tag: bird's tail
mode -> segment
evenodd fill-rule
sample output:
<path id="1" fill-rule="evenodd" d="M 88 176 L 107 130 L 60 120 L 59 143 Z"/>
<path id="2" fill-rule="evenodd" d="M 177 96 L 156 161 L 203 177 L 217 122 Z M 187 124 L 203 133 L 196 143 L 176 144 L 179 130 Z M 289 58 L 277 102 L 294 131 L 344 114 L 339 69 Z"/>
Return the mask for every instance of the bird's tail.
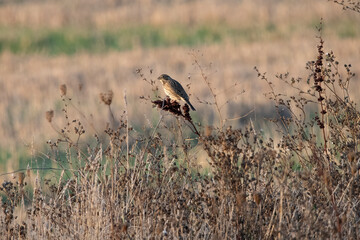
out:
<path id="1" fill-rule="evenodd" d="M 195 111 L 197 111 L 195 109 L 189 101 L 186 101 L 189 105 L 192 110 Z"/>

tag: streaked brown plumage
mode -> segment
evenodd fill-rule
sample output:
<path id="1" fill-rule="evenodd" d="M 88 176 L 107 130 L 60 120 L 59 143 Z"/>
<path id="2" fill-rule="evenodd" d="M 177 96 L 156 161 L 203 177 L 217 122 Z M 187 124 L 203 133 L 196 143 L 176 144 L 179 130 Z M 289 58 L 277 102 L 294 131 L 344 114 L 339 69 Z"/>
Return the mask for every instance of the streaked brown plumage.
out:
<path id="1" fill-rule="evenodd" d="M 173 79 L 168 75 L 167 74 L 163 74 L 158 77 L 158 78 L 161 82 L 163 86 L 164 91 L 170 98 L 171 99 L 179 101 L 182 100 L 186 102 L 190 107 L 193 111 L 197 111 L 195 109 L 190 102 L 187 94 L 181 84 L 177 81 Z"/>

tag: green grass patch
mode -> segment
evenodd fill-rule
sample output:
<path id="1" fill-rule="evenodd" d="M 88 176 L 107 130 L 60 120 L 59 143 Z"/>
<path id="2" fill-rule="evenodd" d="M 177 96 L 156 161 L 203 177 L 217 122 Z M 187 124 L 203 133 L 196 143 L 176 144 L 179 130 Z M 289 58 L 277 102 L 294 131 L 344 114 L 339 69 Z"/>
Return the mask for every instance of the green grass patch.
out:
<path id="1" fill-rule="evenodd" d="M 360 29 L 358 25 L 354 22 L 349 22 L 345 24 L 343 24 L 337 28 L 337 33 L 339 37 L 344 39 L 345 38 L 355 38 L 360 36 Z"/>
<path id="2" fill-rule="evenodd" d="M 229 40 L 236 44 L 241 42 L 267 41 L 277 39 L 286 39 L 300 32 L 305 29 L 314 29 L 318 24 L 318 19 L 314 20 L 309 20 L 305 25 L 299 26 L 290 24 L 286 27 L 279 27 L 276 23 L 256 24 L 249 26 L 239 26 L 239 27 L 216 23 L 190 26 L 176 24 L 163 26 L 141 25 L 135 25 L 110 29 L 76 28 L 69 27 L 53 29 L 11 28 L 4 26 L 0 27 L 0 53 L 4 51 L 9 51 L 16 54 L 27 54 L 38 53 L 52 55 L 64 54 L 71 55 L 79 52 L 98 53 L 102 53 L 110 51 L 124 51 L 136 48 L 150 48 L 174 46 L 176 45 L 192 47 L 209 44 L 216 44 L 221 43 L 225 40 Z M 355 38 L 360 36 L 360 30 L 356 21 L 346 20 L 341 21 L 329 22 L 323 27 L 327 32 L 331 32 L 340 38 Z"/>
<path id="3" fill-rule="evenodd" d="M 192 47 L 207 44 L 215 44 L 220 43 L 226 39 L 233 39 L 237 41 L 249 41 L 260 40 L 271 35 L 277 37 L 278 33 L 276 25 L 240 28 L 235 28 L 224 25 L 214 25 L 203 25 L 190 27 L 181 25 L 156 27 L 148 25 L 134 26 L 116 29 L 106 30 L 83 29 L 65 28 L 52 30 L 40 29 L 26 29 L 22 28 L 16 29 L 11 29 L 4 27 L 0 27 L 0 52 L 7 51 L 17 54 L 25 54 L 38 53 L 52 55 L 64 54 L 71 55 L 79 52 L 100 53 L 110 51 L 124 51 L 139 47 L 148 48 L 173 46 L 176 45 Z"/>
<path id="4" fill-rule="evenodd" d="M 5 165 L 7 161 L 7 160 L 11 158 L 11 153 L 8 151 L 4 149 L 0 149 L 0 165 L 6 166 Z"/>
<path id="5" fill-rule="evenodd" d="M 25 149 L 17 149 L 16 153 L 11 151 L 11 150 L 1 147 L 0 148 L 0 174 L 4 174 L 5 172 L 9 170 L 8 168 L 10 165 L 10 171 L 15 170 L 22 169 L 26 169 L 28 165 L 32 162 L 32 158 Z M 8 164 L 9 161 L 16 161 L 15 165 L 11 164 Z"/>

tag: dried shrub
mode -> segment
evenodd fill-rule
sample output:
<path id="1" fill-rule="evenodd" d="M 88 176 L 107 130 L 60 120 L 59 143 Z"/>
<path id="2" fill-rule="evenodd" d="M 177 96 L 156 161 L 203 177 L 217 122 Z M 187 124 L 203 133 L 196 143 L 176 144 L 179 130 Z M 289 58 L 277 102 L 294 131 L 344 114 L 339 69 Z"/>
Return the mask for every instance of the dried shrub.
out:
<path id="1" fill-rule="evenodd" d="M 107 91 L 109 92 L 104 93 L 100 93 L 99 96 L 101 101 L 105 104 L 109 106 L 111 105 L 113 98 L 113 91 L 111 90 Z"/>
<path id="2" fill-rule="evenodd" d="M 45 116 L 47 121 L 50 123 L 52 122 L 52 118 L 54 117 L 54 111 L 53 110 L 49 110 L 48 112 L 47 110 Z"/>
<path id="3" fill-rule="evenodd" d="M 59 86 L 61 96 L 66 96 L 67 92 L 67 88 L 66 84 L 61 84 L 60 87 Z"/>

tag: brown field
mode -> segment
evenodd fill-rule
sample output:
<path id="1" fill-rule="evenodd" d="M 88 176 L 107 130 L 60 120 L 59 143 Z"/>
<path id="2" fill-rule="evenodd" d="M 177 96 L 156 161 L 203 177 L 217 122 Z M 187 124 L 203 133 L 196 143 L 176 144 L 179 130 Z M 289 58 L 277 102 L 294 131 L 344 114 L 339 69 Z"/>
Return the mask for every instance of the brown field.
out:
<path id="1" fill-rule="evenodd" d="M 7 4 L 0 6 L 0 26 L 36 28 L 57 28 L 72 25 L 88 28 L 104 28 L 118 26 L 118 23 L 159 25 L 184 24 L 211 24 L 219 21 L 237 27 L 254 27 L 272 22 L 283 34 L 268 37 L 259 33 L 259 39 L 248 41 L 238 41 L 226 40 L 221 43 L 192 47 L 184 47 L 174 46 L 145 49 L 140 46 L 132 50 L 95 54 L 80 53 L 75 55 L 48 56 L 40 54 L 18 55 L 3 51 L 0 57 L 0 72 L 2 89 L 0 111 L 2 115 L 0 133 L 3 137 L 0 142 L 3 147 L 23 145 L 32 142 L 40 145 L 49 137 L 49 128 L 45 122 L 44 112 L 49 109 L 53 109 L 60 100 L 58 86 L 63 83 L 68 85 L 69 93 L 75 105 L 80 101 L 82 111 L 88 116 L 93 115 L 99 128 L 103 128 L 102 117 L 107 110 L 99 103 L 98 94 L 111 89 L 115 93 L 113 109 L 117 115 L 124 111 L 123 96 L 126 89 L 129 105 L 129 118 L 133 125 L 142 125 L 144 117 L 151 119 L 155 117 L 149 102 L 139 100 L 139 96 L 152 94 L 148 85 L 135 74 L 135 69 L 142 68 L 146 74 L 153 68 L 152 80 L 162 73 L 168 73 L 184 85 L 191 84 L 191 98 L 199 111 L 193 114 L 202 116 L 201 123 L 214 124 L 212 117 L 213 107 L 199 103 L 196 99 L 212 101 L 211 97 L 201 78 L 199 69 L 193 66 L 194 59 L 191 54 L 195 52 L 209 77 L 222 102 L 234 98 L 232 106 L 223 106 L 223 114 L 232 118 L 244 115 L 248 110 L 255 109 L 255 115 L 261 117 L 264 110 L 269 103 L 263 95 L 269 88 L 258 80 L 252 67 L 256 66 L 271 76 L 280 73 L 290 72 L 291 76 L 307 78 L 305 63 L 315 58 L 316 37 L 315 25 L 324 17 L 324 27 L 325 51 L 333 50 L 342 63 L 353 63 L 353 70 L 358 73 L 359 67 L 356 63 L 359 59 L 360 47 L 360 36 L 342 38 L 337 34 L 344 26 L 335 23 L 349 21 L 360 22 L 359 14 L 341 10 L 340 6 L 324 1 L 267 1 L 208 1 L 206 11 L 201 11 L 203 5 L 201 1 L 185 2 L 179 1 L 169 5 L 150 1 L 130 1 L 123 6 L 116 8 L 116 1 L 107 1 L 103 4 L 98 1 L 89 1 L 88 7 L 83 8 L 84 1 L 64 1 L 60 3 L 55 1 L 30 1 L 22 4 Z M 77 90 L 80 79 L 85 88 L 81 93 Z M 55 117 L 57 122 L 61 109 L 57 107 Z M 172 12 L 171 18 L 161 13 Z M 231 87 L 236 83 L 236 88 Z M 355 79 L 354 88 L 357 84 Z"/>
<path id="2" fill-rule="evenodd" d="M 329 115 L 317 114 L 327 123 L 325 132 L 310 123 L 315 111 L 321 112 L 321 101 L 312 103 L 302 108 L 292 110 L 296 116 L 308 110 L 309 125 L 297 120 L 291 120 L 293 132 L 278 132 L 266 118 L 276 117 L 275 103 L 265 96 L 271 89 L 255 70 L 255 65 L 273 83 L 275 92 L 300 98 L 299 91 L 275 77 L 290 72 L 290 77 L 303 78 L 298 87 L 305 90 L 312 88 L 305 83 L 312 71 L 305 68 L 308 61 L 317 61 L 319 39 L 316 27 L 323 18 L 324 53 L 333 52 L 340 63 L 338 79 L 346 79 L 347 73 L 344 64 L 352 64 L 351 71 L 355 73 L 348 90 L 354 102 L 359 103 L 360 12 L 344 10 L 332 1 L 233 0 L 187 1 L 183 0 L 165 1 L 141 0 L 133 1 L 99 0 L 0 1 L 0 40 L 20 38 L 21 52 L 0 46 L 0 173 L 0 177 L 15 184 L 0 187 L 3 198 L 0 230 L 17 239 L 166 239 L 165 233 L 172 239 L 242 239 L 263 238 L 268 239 L 311 238 L 356 239 L 359 235 L 359 201 L 358 110 L 345 104 L 347 91 L 336 85 L 337 95 L 327 91 Z M 173 43 L 185 33 L 204 26 L 206 30 L 223 33 L 221 40 L 198 42 L 194 44 L 160 44 L 149 45 L 135 35 L 128 49 L 93 52 L 87 49 L 73 53 L 50 54 L 45 51 L 32 51 L 29 41 L 47 31 L 88 34 L 147 28 L 160 29 L 162 36 Z M 189 123 L 153 107 L 150 101 L 165 97 L 157 78 L 161 73 L 167 73 L 182 83 L 197 111 L 190 114 L 201 135 L 189 131 Z M 72 129 L 74 125 L 84 126 L 86 133 L 76 142 L 77 134 L 71 132 L 69 140 L 61 131 L 70 120 L 68 127 Z M 98 96 L 110 90 L 114 93 L 111 105 L 112 117 L 107 107 Z M 21 174 L 7 174 L 27 166 L 35 171 L 27 171 L 25 189 Z M 44 115 L 47 110 L 54 110 L 54 116 L 50 124 Z M 104 131 L 110 122 L 110 128 L 120 126 L 119 134 Z M 52 167 L 54 171 L 36 172 L 35 167 Z M 331 105 L 329 100 L 340 99 L 343 108 Z M 53 147 L 45 141 L 54 142 L 61 138 L 65 142 Z M 67 93 L 62 98 L 59 87 L 66 83 Z M 221 118 L 216 108 L 211 90 L 215 92 Z M 311 135 L 306 140 L 298 138 L 302 133 Z M 211 87 L 210 91 L 202 74 L 206 75 Z M 222 129 L 220 118 L 229 129 Z M 331 124 L 331 119 L 336 119 L 335 128 Z M 328 143 L 328 150 L 324 150 L 324 144 Z"/>

